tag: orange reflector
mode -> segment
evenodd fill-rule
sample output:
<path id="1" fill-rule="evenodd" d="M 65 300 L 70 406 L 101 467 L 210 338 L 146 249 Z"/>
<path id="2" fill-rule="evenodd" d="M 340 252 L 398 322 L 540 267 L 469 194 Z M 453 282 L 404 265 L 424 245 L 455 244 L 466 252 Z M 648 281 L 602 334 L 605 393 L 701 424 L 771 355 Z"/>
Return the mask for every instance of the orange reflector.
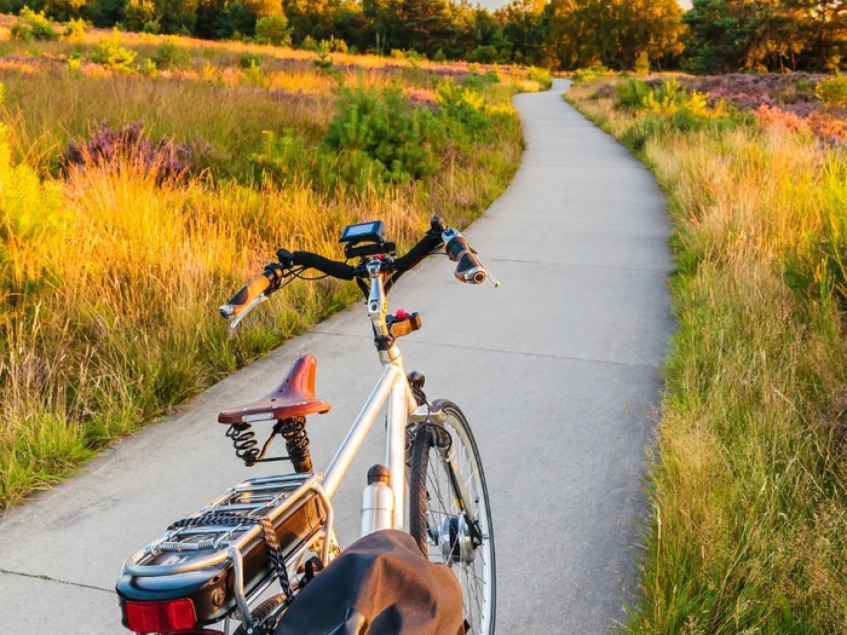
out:
<path id="1" fill-rule="evenodd" d="M 126 612 L 127 626 L 132 632 L 143 633 L 185 630 L 194 628 L 196 624 L 196 616 L 193 602 L 189 598 L 167 601 L 135 602 L 126 601 Z"/>

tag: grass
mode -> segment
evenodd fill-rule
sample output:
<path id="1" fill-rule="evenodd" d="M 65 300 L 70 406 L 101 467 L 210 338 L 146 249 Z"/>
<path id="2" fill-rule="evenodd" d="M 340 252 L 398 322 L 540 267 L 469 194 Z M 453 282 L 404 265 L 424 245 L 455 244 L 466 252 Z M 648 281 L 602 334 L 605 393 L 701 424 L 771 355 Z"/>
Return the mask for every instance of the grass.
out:
<path id="1" fill-rule="evenodd" d="M 683 130 L 666 119 L 634 147 L 665 189 L 675 230 L 671 241 L 677 268 L 670 282 L 674 309 L 679 325 L 665 369 L 667 386 L 648 488 L 653 512 L 643 561 L 642 602 L 632 607 L 625 633 L 662 633 L 834 633 L 847 631 L 847 472 L 845 468 L 847 393 L 847 350 L 844 327 L 844 269 L 847 173 L 844 151 L 823 145 L 809 134 L 758 125 L 745 118 L 716 120 L 707 116 L 696 126 Z M 600 84 L 577 84 L 566 97 L 617 138 L 633 140 L 632 132 L 650 113 L 615 108 L 614 91 L 598 90 Z"/>
<path id="2" fill-rule="evenodd" d="M 504 189 L 517 167 L 521 148 L 520 127 L 509 102 L 521 73 L 513 68 L 500 84 L 485 84 L 484 134 L 462 134 L 437 148 L 438 170 L 423 179 L 327 191 L 314 188 L 306 172 L 281 184 L 259 178 L 251 158 L 262 152 L 268 133 L 296 135 L 307 148 L 316 148 L 334 117 L 340 85 L 398 86 L 410 101 L 438 111 L 434 96 L 445 72 L 463 81 L 468 66 L 416 68 L 383 58 L 334 55 L 332 73 L 313 68 L 314 53 L 249 45 L 170 40 L 190 52 L 185 69 L 141 73 L 143 60 L 155 54 L 158 39 L 125 35 L 123 45 L 139 50 L 135 70 L 115 73 L 86 61 L 98 39 L 90 33 L 86 42 L 25 43 L 0 40 L 0 79 L 6 92 L 0 112 L 0 286 L 0 510 L 65 476 L 97 451 L 334 312 L 356 297 L 356 289 L 328 281 L 288 286 L 232 340 L 215 310 L 283 246 L 339 256 L 337 237 L 346 223 L 378 218 L 386 222 L 388 234 L 404 248 L 422 233 L 432 215 L 439 214 L 458 227 L 470 222 Z M 119 151 L 111 160 L 68 165 L 61 159 L 69 141 L 88 143 L 104 123 L 114 130 L 140 120 L 144 139 L 153 146 L 153 165 Z M 188 175 L 163 177 L 157 168 L 156 141 L 161 138 L 190 143 L 198 152 Z M 243 68 L 239 60 L 245 51 L 257 57 L 259 67 Z M 71 53 L 84 61 L 71 66 Z"/>

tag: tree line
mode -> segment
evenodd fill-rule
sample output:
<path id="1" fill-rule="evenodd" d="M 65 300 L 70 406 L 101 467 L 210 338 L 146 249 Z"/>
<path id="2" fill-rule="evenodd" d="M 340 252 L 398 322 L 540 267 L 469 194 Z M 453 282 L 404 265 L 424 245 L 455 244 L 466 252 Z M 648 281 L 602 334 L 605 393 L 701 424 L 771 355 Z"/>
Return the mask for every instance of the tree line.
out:
<path id="1" fill-rule="evenodd" d="M 563 70 L 599 66 L 622 70 L 646 68 L 679 68 L 700 74 L 747 70 L 768 71 L 783 70 L 836 71 L 847 67 L 847 0 L 693 0 L 691 9 L 685 12 L 675 0 L 516 0 L 492 12 L 467 0 L 167 0 L 0 0 L 0 12 L 17 13 L 25 6 L 56 20 L 84 19 L 99 27 L 119 26 L 129 30 L 188 35 L 209 39 L 250 39 L 297 46 L 326 42 L 335 49 L 386 54 L 399 49 L 438 60 L 462 59 L 484 63 L 518 63 Z"/>

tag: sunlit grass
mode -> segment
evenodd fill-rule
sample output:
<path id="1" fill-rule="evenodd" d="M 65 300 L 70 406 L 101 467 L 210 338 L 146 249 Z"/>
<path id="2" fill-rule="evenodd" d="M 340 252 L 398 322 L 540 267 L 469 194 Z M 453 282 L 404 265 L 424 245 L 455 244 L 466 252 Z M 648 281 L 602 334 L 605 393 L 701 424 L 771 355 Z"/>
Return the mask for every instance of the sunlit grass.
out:
<path id="1" fill-rule="evenodd" d="M 672 240 L 677 271 L 670 284 L 679 326 L 665 370 L 667 385 L 658 432 L 658 448 L 649 483 L 653 512 L 643 564 L 642 602 L 633 608 L 627 633 L 838 633 L 847 631 L 847 472 L 845 468 L 847 361 L 843 321 L 844 273 L 847 167 L 843 153 L 822 146 L 808 134 L 742 124 L 689 132 L 669 132 L 647 141 L 641 154 L 667 192 L 674 233 Z M 609 99 L 591 99 L 596 87 L 579 86 L 568 97 L 605 128 L 621 138 L 635 122 L 635 116 L 614 109 Z"/>
<path id="2" fill-rule="evenodd" d="M 337 237 L 345 223 L 381 218 L 401 247 L 410 246 L 437 213 L 459 227 L 473 219 L 500 193 L 515 172 L 521 149 L 520 130 L 509 100 L 513 85 L 487 91 L 496 141 L 453 142 L 442 155 L 437 173 L 417 182 L 347 191 L 317 192 L 302 178 L 280 186 L 260 183 L 251 172 L 248 157 L 262 151 L 265 135 L 290 133 L 318 145 L 336 111 L 335 102 L 339 86 L 398 84 L 410 99 L 430 103 L 439 78 L 402 60 L 332 54 L 335 67 L 326 73 L 313 66 L 314 53 L 242 44 L 176 40 L 192 52 L 186 68 L 152 73 L 110 71 L 86 61 L 72 68 L 67 54 L 86 56 L 107 33 L 89 34 L 82 43 L 0 43 L 3 53 L 20 56 L 0 62 L 0 78 L 6 93 L 0 113 L 13 162 L 44 178 L 43 201 L 60 198 L 48 207 L 35 198 L 37 179 L 27 172 L 22 206 L 37 221 L 28 235 L 5 227 L 8 210 L 0 204 L 0 292 L 7 294 L 0 306 L 0 508 L 17 503 L 29 493 L 56 480 L 98 450 L 346 305 L 358 291 L 327 280 L 285 288 L 277 301 L 245 324 L 238 338 L 230 339 L 216 309 L 283 247 L 339 256 Z M 128 157 L 99 164 L 66 166 L 62 158 L 69 141 L 86 142 L 104 125 L 114 130 L 137 120 L 152 143 L 162 138 L 195 144 L 202 156 L 189 178 L 161 179 L 156 170 Z M 139 47 L 139 61 L 154 54 L 159 38 L 126 34 L 123 45 Z M 260 56 L 258 68 L 245 68 L 239 57 L 245 52 Z"/>

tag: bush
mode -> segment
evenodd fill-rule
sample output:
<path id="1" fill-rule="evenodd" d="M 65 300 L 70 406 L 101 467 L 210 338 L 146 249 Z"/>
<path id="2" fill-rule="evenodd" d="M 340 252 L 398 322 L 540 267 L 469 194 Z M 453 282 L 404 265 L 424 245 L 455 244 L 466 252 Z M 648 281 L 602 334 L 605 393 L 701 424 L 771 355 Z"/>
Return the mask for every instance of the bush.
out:
<path id="1" fill-rule="evenodd" d="M 542 89 L 549 90 L 552 86 L 553 78 L 551 72 L 547 69 L 535 67 L 534 66 L 529 69 L 528 76 L 529 80 L 538 82 Z"/>
<path id="2" fill-rule="evenodd" d="M 385 182 L 404 182 L 432 174 L 440 165 L 435 153 L 446 141 L 443 127 L 430 110 L 423 107 L 410 107 L 401 89 L 394 87 L 386 88 L 381 95 L 373 88 L 358 87 L 354 90 L 344 90 L 339 100 L 338 113 L 330 123 L 323 141 L 324 146 L 332 151 L 350 154 L 358 164 L 363 156 L 379 164 L 377 168 Z"/>
<path id="3" fill-rule="evenodd" d="M 438 83 L 436 90 L 436 101 L 441 108 L 442 115 L 447 121 L 451 139 L 461 139 L 475 136 L 482 133 L 487 129 L 488 123 L 484 96 L 479 89 L 475 89 L 472 83 L 465 88 L 454 82 L 451 78 L 447 78 Z"/>
<path id="4" fill-rule="evenodd" d="M 685 110 L 697 116 L 707 116 L 709 112 L 708 101 L 706 93 L 693 91 L 689 94 L 675 78 L 663 82 L 660 88 L 649 91 L 642 101 L 641 108 L 649 112 L 660 114 L 672 115 L 681 110 Z M 713 114 L 721 114 L 717 112 Z"/>
<path id="5" fill-rule="evenodd" d="M 80 19 L 72 19 L 66 23 L 63 35 L 67 41 L 76 42 L 83 40 L 86 32 L 88 29 L 88 25 L 83 19 L 79 18 Z"/>
<path id="6" fill-rule="evenodd" d="M 499 52 L 495 46 L 491 45 L 480 45 L 468 53 L 466 59 L 470 62 L 476 62 L 486 64 L 492 64 L 498 61 Z"/>
<path id="7" fill-rule="evenodd" d="M 625 132 L 621 139 L 622 143 L 627 147 L 637 152 L 642 151 L 648 140 L 660 135 L 667 127 L 662 118 L 654 114 L 645 117 L 639 120 Z"/>
<path id="8" fill-rule="evenodd" d="M 160 181 L 186 176 L 192 170 L 194 158 L 198 153 L 197 144 L 179 143 L 164 137 L 154 144 L 144 135 L 142 122 L 128 124 L 116 130 L 110 127 L 106 122 L 102 122 L 100 130 L 87 142 L 77 143 L 71 139 L 63 154 L 64 167 L 75 166 L 87 167 L 94 166 L 117 167 L 123 161 L 129 161 L 149 171 L 154 171 Z"/>
<path id="9" fill-rule="evenodd" d="M 847 76 L 837 75 L 836 77 L 825 79 L 819 82 L 814 89 L 815 96 L 821 101 L 826 108 L 847 108 Z"/>
<path id="10" fill-rule="evenodd" d="M 100 64 L 111 70 L 129 72 L 133 71 L 131 64 L 137 55 L 136 52 L 125 48 L 121 46 L 122 43 L 119 31 L 115 29 L 112 35 L 101 40 L 91 58 L 94 63 Z"/>
<path id="11" fill-rule="evenodd" d="M 320 47 L 325 49 L 331 52 L 346 53 L 348 52 L 348 47 L 345 40 L 336 38 L 333 35 L 327 40 L 321 40 Z"/>
<path id="12" fill-rule="evenodd" d="M 18 259 L 19 252 L 26 252 L 28 244 L 39 244 L 42 237 L 56 234 L 60 229 L 65 217 L 60 188 L 48 182 L 43 184 L 36 173 L 25 164 L 13 165 L 11 159 L 11 149 L 8 142 L 8 129 L 5 123 L 0 122 L 0 215 L 0 311 L 14 300 L 16 294 L 26 294 L 37 290 L 38 286 L 49 280 L 49 272 L 25 259 Z M 6 91 L 0 83 L 0 104 Z"/>
<path id="13" fill-rule="evenodd" d="M 642 81 L 635 79 L 629 79 L 628 81 L 618 84 L 615 88 L 617 96 L 616 107 L 624 109 L 631 109 L 636 110 L 641 109 L 651 89 Z"/>
<path id="14" fill-rule="evenodd" d="M 10 29 L 10 34 L 12 38 L 26 41 L 40 40 L 45 41 L 55 41 L 59 39 L 59 34 L 53 27 L 51 21 L 46 18 L 44 11 L 36 13 L 26 6 L 24 6 L 20 13 L 18 20 Z"/>
<path id="15" fill-rule="evenodd" d="M 634 66 L 635 73 L 638 75 L 643 76 L 649 75 L 650 71 L 650 62 L 649 55 L 644 51 L 642 51 L 637 54 Z"/>
<path id="16" fill-rule="evenodd" d="M 165 37 L 159 45 L 151 58 L 157 69 L 170 69 L 174 68 L 183 69 L 189 65 L 190 57 L 188 50 L 178 46 L 175 39 L 171 37 Z"/>
<path id="17" fill-rule="evenodd" d="M 572 80 L 575 82 L 590 81 L 595 79 L 607 77 L 611 75 L 611 71 L 603 65 L 596 64 L 585 68 L 577 69 L 572 76 Z"/>
<path id="18" fill-rule="evenodd" d="M 244 69 L 252 69 L 260 67 L 260 56 L 246 52 L 242 52 L 239 58 L 239 66 Z"/>
<path id="19" fill-rule="evenodd" d="M 288 26 L 288 19 L 283 15 L 270 15 L 261 18 L 256 22 L 255 31 L 255 36 L 258 43 L 274 45 L 275 46 L 286 46 L 291 44 L 291 31 Z"/>

